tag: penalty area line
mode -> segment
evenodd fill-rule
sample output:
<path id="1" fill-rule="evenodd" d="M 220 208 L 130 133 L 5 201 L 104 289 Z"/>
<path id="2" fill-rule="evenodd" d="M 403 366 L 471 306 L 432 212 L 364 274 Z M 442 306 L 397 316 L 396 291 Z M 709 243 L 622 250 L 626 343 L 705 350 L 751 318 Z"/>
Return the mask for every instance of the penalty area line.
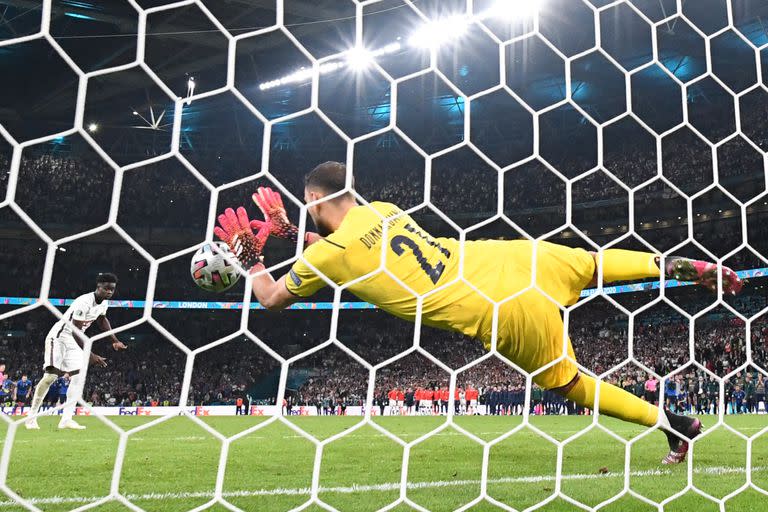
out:
<path id="1" fill-rule="evenodd" d="M 287 496 L 310 495 L 312 489 L 305 487 L 230 491 L 221 493 L 223 498 L 241 498 L 265 496 Z M 215 493 L 209 491 L 193 492 L 133 494 L 123 495 L 130 501 L 175 500 L 194 499 L 212 499 Z M 398 482 L 370 485 L 354 485 L 346 487 L 320 487 L 319 493 L 351 494 L 361 492 L 386 492 L 399 490 L 402 485 Z M 28 502 L 37 505 L 78 504 L 91 503 L 103 498 L 103 496 L 77 497 L 52 496 L 27 498 Z M 481 484 L 481 480 L 453 480 L 443 481 L 407 482 L 407 489 L 412 490 L 436 488 L 445 488 Z M 533 483 L 556 481 L 554 475 L 539 475 L 537 476 L 511 477 L 488 479 L 488 484 Z M 722 466 L 714 467 L 694 468 L 693 474 L 718 475 L 741 474 L 747 473 L 744 467 Z M 609 472 L 604 474 L 576 474 L 562 475 L 562 480 L 594 480 L 623 477 L 625 472 Z M 673 470 L 665 468 L 631 472 L 631 477 L 652 477 L 673 475 Z M 17 502 L 12 500 L 0 501 L 0 507 L 16 506 Z M 753 467 L 752 472 L 762 472 L 768 470 L 768 466 Z"/>

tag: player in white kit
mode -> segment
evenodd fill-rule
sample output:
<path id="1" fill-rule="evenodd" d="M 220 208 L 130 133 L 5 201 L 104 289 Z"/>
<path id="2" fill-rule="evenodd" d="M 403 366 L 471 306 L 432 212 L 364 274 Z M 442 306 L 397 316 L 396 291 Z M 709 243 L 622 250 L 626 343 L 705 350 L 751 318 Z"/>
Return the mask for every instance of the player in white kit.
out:
<path id="1" fill-rule="evenodd" d="M 83 355 L 84 339 L 83 334 L 94 321 L 102 331 L 111 330 L 111 326 L 106 317 L 108 302 L 116 290 L 117 278 L 114 274 L 106 273 L 98 275 L 96 291 L 78 296 L 67 310 L 62 319 L 56 322 L 47 335 L 45 342 L 44 375 L 36 386 L 29 416 L 25 423 L 26 429 L 39 429 L 36 416 L 50 387 L 61 375 L 69 375 L 70 383 L 67 393 L 67 405 L 63 410 L 58 429 L 85 429 L 73 419 L 75 405 L 74 401 L 80 397 L 84 383 L 81 372 L 84 359 Z M 91 352 L 89 360 L 91 364 L 106 367 L 106 359 Z M 128 348 L 112 334 L 110 338 L 114 351 Z"/>

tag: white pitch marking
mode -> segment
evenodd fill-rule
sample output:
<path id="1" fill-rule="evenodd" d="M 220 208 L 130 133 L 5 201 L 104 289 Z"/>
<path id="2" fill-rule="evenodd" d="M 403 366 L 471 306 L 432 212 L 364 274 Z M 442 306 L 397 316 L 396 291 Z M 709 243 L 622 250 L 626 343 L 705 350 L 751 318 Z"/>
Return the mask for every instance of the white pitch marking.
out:
<path id="1" fill-rule="evenodd" d="M 200 436 L 186 436 L 167 438 L 158 438 L 156 439 L 138 436 L 130 436 L 129 441 L 143 442 L 144 441 L 184 441 L 188 442 L 193 441 L 205 441 L 216 440 L 212 437 Z M 496 431 L 472 432 L 473 434 L 483 436 L 487 435 L 498 436 L 509 432 L 509 430 Z M 382 438 L 383 434 L 369 434 L 355 433 L 348 436 L 356 438 Z M 636 433 L 642 432 L 631 429 L 611 429 L 615 434 Z M 306 437 L 300 435 L 293 434 L 278 436 L 278 438 L 287 439 L 306 439 Z M 741 427 L 736 429 L 740 431 L 757 431 L 765 429 L 765 425 L 761 427 Z M 439 436 L 466 436 L 459 432 L 450 431 L 440 432 Z M 89 442 L 104 441 L 104 438 L 82 438 L 78 437 L 76 441 L 83 442 Z M 397 436 L 401 438 L 418 437 L 424 434 L 419 433 L 401 433 Z M 13 444 L 29 444 L 37 441 L 30 439 L 16 439 Z M 275 436 L 261 436 L 253 435 L 245 437 L 248 439 L 275 439 Z M 557 434 L 574 434 L 582 430 L 558 430 Z M 0 445 L 4 443 L 5 439 L 0 439 Z"/>
<path id="2" fill-rule="evenodd" d="M 223 492 L 223 498 L 236 498 L 266 496 L 302 496 L 311 494 L 311 488 L 278 488 L 274 489 L 246 490 Z M 354 485 L 347 487 L 320 487 L 319 493 L 329 493 L 348 494 L 362 492 L 384 492 L 400 490 L 400 483 L 394 482 L 372 485 Z M 214 493 L 209 491 L 180 493 L 154 493 L 139 495 L 124 495 L 129 501 L 161 500 L 177 500 L 203 498 L 209 499 L 214 497 Z M 84 497 L 55 497 L 26 498 L 31 503 L 37 505 L 45 505 L 90 503 L 103 498 L 102 496 Z M 407 482 L 407 489 L 444 488 L 471 485 L 480 485 L 480 480 L 453 480 L 449 481 Z M 488 484 L 535 483 L 555 481 L 556 477 L 552 475 L 540 475 L 521 477 L 508 477 L 488 480 Z M 745 467 L 719 466 L 717 467 L 695 468 L 692 473 L 714 475 L 742 474 L 746 472 Z M 561 480 L 592 480 L 622 477 L 624 472 L 610 472 L 603 474 L 578 474 L 562 475 Z M 668 468 L 630 472 L 631 477 L 665 476 L 672 475 L 673 471 Z M 17 505 L 15 501 L 0 501 L 0 508 Z M 768 471 L 768 466 L 752 467 L 752 473 Z"/>

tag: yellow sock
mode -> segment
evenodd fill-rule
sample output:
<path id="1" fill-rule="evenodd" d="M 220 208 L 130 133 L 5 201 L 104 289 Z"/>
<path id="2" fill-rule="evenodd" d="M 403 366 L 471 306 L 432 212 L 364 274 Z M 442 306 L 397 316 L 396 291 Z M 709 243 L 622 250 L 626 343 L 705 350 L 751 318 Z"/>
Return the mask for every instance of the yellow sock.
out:
<path id="1" fill-rule="evenodd" d="M 602 266 L 603 272 L 603 282 L 622 281 L 626 281 L 652 277 L 658 278 L 660 274 L 660 270 L 655 262 L 656 254 L 618 249 L 608 249 L 603 252 Z"/>
<path id="2" fill-rule="evenodd" d="M 659 408 L 609 383 L 601 382 L 600 387 L 599 413 L 621 419 L 630 422 L 646 426 L 653 426 L 657 423 Z M 594 401 L 597 384 L 594 378 L 582 373 L 577 383 L 565 397 L 581 406 L 594 409 Z"/>

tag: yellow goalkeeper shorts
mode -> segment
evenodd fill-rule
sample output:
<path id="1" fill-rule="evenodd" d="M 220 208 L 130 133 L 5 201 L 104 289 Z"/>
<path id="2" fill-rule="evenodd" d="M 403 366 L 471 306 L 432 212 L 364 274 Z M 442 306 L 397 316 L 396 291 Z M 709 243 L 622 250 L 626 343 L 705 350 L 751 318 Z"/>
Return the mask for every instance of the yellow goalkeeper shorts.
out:
<path id="1" fill-rule="evenodd" d="M 534 382 L 547 389 L 564 386 L 574 378 L 578 371 L 570 338 L 564 337 L 564 327 L 560 310 L 556 304 L 537 289 L 531 289 L 501 306 L 499 313 L 497 348 L 499 352 L 526 371 L 532 373 L 564 355 L 567 357 L 533 377 Z M 540 243 L 537 253 L 536 284 L 547 295 L 562 305 L 570 305 L 576 302 L 582 289 L 592 280 L 595 269 L 594 257 L 586 251 L 548 243 Z"/>

